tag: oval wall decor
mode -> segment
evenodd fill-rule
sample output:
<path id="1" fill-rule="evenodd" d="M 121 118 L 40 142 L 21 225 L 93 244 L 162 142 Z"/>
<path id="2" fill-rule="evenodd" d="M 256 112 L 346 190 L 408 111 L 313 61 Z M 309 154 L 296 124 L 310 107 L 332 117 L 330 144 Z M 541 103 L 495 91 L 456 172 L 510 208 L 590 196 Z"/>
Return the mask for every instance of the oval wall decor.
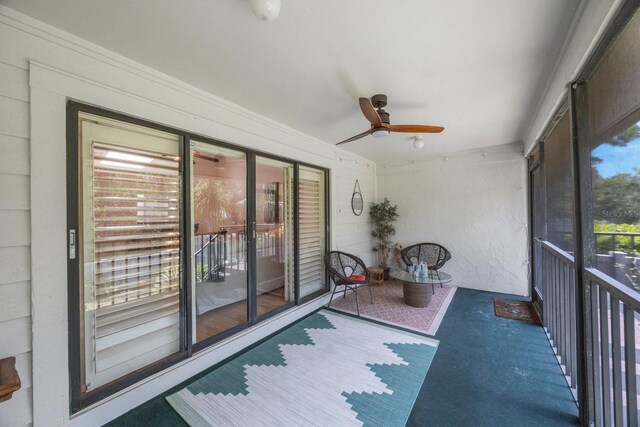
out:
<path id="1" fill-rule="evenodd" d="M 352 197 L 351 202 L 352 211 L 356 216 L 360 216 L 362 213 L 364 204 L 358 180 L 356 180 Z"/>

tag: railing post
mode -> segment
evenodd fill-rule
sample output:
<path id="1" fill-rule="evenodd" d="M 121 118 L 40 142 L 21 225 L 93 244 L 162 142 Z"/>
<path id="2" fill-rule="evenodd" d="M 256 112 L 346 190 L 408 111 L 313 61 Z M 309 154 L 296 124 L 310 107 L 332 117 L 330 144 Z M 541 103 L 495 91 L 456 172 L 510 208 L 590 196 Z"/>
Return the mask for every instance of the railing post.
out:
<path id="1" fill-rule="evenodd" d="M 625 304 L 624 307 L 624 321 L 625 377 L 627 402 L 627 413 L 628 426 L 633 427 L 638 427 L 637 413 L 638 409 L 637 398 L 636 358 L 635 327 L 635 311 Z"/>
<path id="2" fill-rule="evenodd" d="M 205 277 L 211 277 L 213 273 L 214 268 L 212 252 L 213 245 L 212 243 L 214 239 L 215 234 L 211 234 L 210 236 L 209 234 L 208 244 L 208 248 L 207 253 L 208 257 L 207 270 L 207 274 L 202 273 L 204 278 Z"/>
<path id="3" fill-rule="evenodd" d="M 611 235 L 612 239 L 612 252 L 615 252 L 616 250 L 616 235 L 614 234 Z"/>

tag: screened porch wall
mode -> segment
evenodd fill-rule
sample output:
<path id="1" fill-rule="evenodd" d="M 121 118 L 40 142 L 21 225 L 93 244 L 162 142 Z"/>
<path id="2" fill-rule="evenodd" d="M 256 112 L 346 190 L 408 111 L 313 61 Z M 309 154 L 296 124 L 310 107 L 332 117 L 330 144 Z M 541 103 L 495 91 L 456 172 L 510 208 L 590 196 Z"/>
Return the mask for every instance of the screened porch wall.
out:
<path id="1" fill-rule="evenodd" d="M 532 185 L 532 222 L 546 225 L 533 235 L 534 254 L 543 254 L 533 258 L 534 281 L 543 284 L 542 306 L 544 324 L 555 352 L 579 403 L 582 425 L 638 425 L 640 393 L 637 357 L 640 340 L 640 282 L 638 253 L 634 241 L 640 238 L 640 167 L 640 85 L 637 77 L 640 70 L 640 55 L 637 49 L 640 39 L 640 10 L 637 2 L 626 2 L 607 31 L 602 42 L 575 79 L 567 85 L 571 88 L 567 102 L 560 106 L 538 145 L 538 154 L 531 157 L 531 170 L 541 169 L 545 178 L 541 187 Z M 542 210 L 535 206 L 539 200 Z"/>

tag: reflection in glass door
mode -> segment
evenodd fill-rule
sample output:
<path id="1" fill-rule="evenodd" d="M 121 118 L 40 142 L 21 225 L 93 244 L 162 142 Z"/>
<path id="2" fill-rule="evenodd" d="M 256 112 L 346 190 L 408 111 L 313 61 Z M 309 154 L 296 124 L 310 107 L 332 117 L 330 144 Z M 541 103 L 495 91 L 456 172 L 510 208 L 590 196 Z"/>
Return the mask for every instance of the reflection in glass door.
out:
<path id="1" fill-rule="evenodd" d="M 293 268 L 294 264 L 293 217 L 293 164 L 257 156 L 256 161 L 256 238 L 257 316 L 263 315 L 295 301 Z"/>
<path id="2" fill-rule="evenodd" d="M 192 141 L 192 228 L 193 235 L 192 286 L 194 322 L 194 341 L 198 342 L 248 322 L 248 276 L 246 227 L 247 219 L 246 181 L 247 173 L 246 157 L 243 152 L 227 149 L 204 143 Z"/>

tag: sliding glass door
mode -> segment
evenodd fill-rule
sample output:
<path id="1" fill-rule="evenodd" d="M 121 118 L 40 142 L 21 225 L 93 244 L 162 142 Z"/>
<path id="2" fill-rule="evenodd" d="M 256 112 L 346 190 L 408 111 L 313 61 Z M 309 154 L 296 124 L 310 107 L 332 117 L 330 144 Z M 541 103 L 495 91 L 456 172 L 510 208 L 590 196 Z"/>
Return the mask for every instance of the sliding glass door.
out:
<path id="1" fill-rule="evenodd" d="M 248 311 L 247 215 L 247 162 L 245 153 L 202 142 L 192 141 L 191 145 L 192 169 L 192 228 L 192 286 L 194 322 L 194 342 L 198 342 L 249 322 Z"/>
<path id="2" fill-rule="evenodd" d="M 293 198 L 294 164 L 259 156 L 256 159 L 256 210 L 255 214 L 256 222 L 256 243 L 257 301 L 256 308 L 258 317 L 295 301 L 294 272 L 294 253 Z"/>
<path id="3" fill-rule="evenodd" d="M 69 102 L 68 119 L 69 132 L 68 149 L 69 337 L 71 405 L 73 413 L 240 331 L 254 325 L 275 314 L 329 291 L 322 260 L 327 247 L 327 171 L 254 151 L 84 105 Z"/>
<path id="4" fill-rule="evenodd" d="M 179 320 L 181 275 L 180 140 L 178 136 L 82 113 L 80 124 L 82 162 L 81 187 L 83 196 L 78 207 L 82 225 L 75 236 L 81 243 L 82 250 L 76 255 L 81 261 L 83 285 L 79 290 L 82 303 L 81 310 L 82 363 L 81 382 L 84 391 L 90 391 L 175 353 L 180 350 Z"/>

